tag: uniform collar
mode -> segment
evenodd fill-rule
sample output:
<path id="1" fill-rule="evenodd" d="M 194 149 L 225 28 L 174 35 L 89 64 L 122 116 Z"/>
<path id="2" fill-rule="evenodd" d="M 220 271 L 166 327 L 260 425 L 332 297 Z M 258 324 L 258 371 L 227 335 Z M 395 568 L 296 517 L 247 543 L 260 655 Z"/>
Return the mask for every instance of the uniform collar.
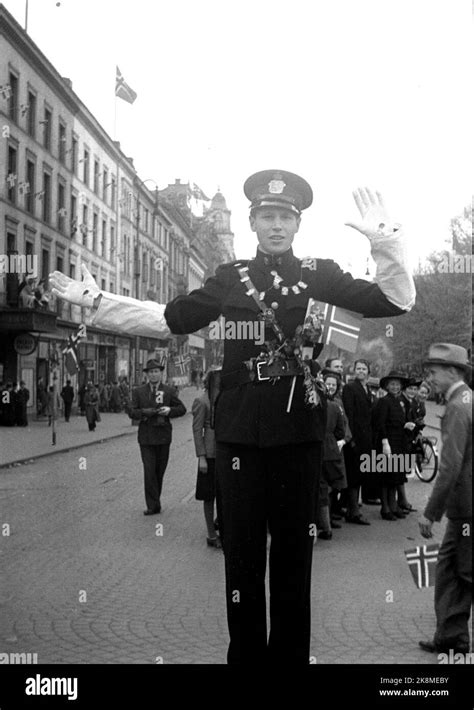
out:
<path id="1" fill-rule="evenodd" d="M 287 251 L 279 255 L 266 254 L 258 248 L 256 253 L 255 262 L 260 266 L 275 268 L 288 266 L 294 262 L 295 259 L 291 246 Z"/>

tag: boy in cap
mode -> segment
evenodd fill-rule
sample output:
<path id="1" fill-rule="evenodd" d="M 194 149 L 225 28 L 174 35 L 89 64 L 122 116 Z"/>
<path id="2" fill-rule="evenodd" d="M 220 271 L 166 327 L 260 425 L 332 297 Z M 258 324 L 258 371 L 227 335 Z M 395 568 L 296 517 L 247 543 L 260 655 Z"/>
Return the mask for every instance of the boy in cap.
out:
<path id="1" fill-rule="evenodd" d="M 249 177 L 243 189 L 250 202 L 250 227 L 259 240 L 255 258 L 222 265 L 202 288 L 176 298 L 166 306 L 100 292 L 89 273 L 85 269 L 83 285 L 56 272 L 51 276 L 55 295 L 96 309 L 91 322 L 130 333 L 166 337 L 171 333 L 182 334 L 194 332 L 224 314 L 227 323 L 257 322 L 265 324 L 265 342 L 271 345 L 258 345 L 252 337 L 225 338 L 221 390 L 216 409 L 216 461 L 219 523 L 224 543 L 228 624 L 230 635 L 228 663 L 250 663 L 285 662 L 308 665 L 310 653 L 310 585 L 313 544 L 315 491 L 318 486 L 325 426 L 324 399 L 313 395 L 307 370 L 293 354 L 296 328 L 304 324 L 309 298 L 353 310 L 370 317 L 397 316 L 410 310 L 415 300 L 414 284 L 405 258 L 402 231 L 389 220 L 380 195 L 364 188 L 353 193 L 362 221 L 346 223 L 368 236 L 377 268 L 376 283 L 355 279 L 332 260 L 294 257 L 291 246 L 300 225 L 302 211 L 312 205 L 312 189 L 303 178 L 284 170 L 265 170 Z M 265 583 L 267 528 L 271 534 L 270 565 L 270 635 L 267 639 Z"/>
<path id="2" fill-rule="evenodd" d="M 182 416 L 187 412 L 184 405 L 176 396 L 174 390 L 161 382 L 164 365 L 155 359 L 149 359 L 143 369 L 148 377 L 148 383 L 133 389 L 131 405 L 128 411 L 130 418 L 139 420 L 138 433 L 138 441 L 144 469 L 144 480 L 146 508 L 143 515 L 153 515 L 161 512 L 161 496 L 163 480 L 168 461 L 172 435 L 172 428 L 170 418 Z"/>

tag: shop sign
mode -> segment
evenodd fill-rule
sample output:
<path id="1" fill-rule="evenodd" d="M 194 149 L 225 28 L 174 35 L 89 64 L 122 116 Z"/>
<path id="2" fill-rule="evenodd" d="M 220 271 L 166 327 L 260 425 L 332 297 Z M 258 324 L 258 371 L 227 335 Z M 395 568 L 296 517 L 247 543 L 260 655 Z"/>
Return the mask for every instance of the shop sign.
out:
<path id="1" fill-rule="evenodd" d="M 16 336 L 14 340 L 14 348 L 17 353 L 24 356 L 32 354 L 36 350 L 37 346 L 37 339 L 32 335 L 28 333 L 23 333 Z"/>

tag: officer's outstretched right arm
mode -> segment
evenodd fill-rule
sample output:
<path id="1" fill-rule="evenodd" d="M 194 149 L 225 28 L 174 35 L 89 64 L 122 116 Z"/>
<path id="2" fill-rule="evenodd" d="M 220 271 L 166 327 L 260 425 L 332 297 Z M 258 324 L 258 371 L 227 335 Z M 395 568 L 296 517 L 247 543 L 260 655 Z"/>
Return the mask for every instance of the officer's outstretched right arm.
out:
<path id="1" fill-rule="evenodd" d="M 186 296 L 179 296 L 167 305 L 157 303 L 153 301 L 144 301 L 99 290 L 91 274 L 83 267 L 84 280 L 82 282 L 71 279 L 60 272 L 50 273 L 50 281 L 55 295 L 64 300 L 91 309 L 87 320 L 88 324 L 130 335 L 139 335 L 148 337 L 167 338 L 172 333 L 181 334 L 194 332 L 220 316 L 223 299 L 229 287 L 230 272 L 235 270 L 227 266 L 217 268 L 216 275 L 208 279 L 203 287 L 192 292 Z"/>

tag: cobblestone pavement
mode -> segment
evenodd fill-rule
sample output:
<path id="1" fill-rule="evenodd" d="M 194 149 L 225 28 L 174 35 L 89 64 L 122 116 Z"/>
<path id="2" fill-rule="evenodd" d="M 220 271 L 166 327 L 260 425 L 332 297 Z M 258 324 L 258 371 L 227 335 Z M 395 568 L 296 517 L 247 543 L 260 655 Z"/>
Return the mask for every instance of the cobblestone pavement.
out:
<path id="1" fill-rule="evenodd" d="M 162 515 L 144 517 L 142 469 L 136 437 L 126 436 L 48 457 L 26 465 L 0 470 L 0 506 L 2 586 L 0 590 L 0 652 L 37 653 L 39 663 L 153 664 L 161 660 L 168 664 L 225 663 L 228 639 L 225 610 L 223 553 L 207 547 L 202 504 L 194 499 L 196 465 L 191 428 L 190 412 L 174 423 L 174 439 L 164 485 Z M 367 528 L 343 523 L 330 542 L 317 541 L 313 552 L 312 625 L 311 655 L 318 664 L 434 663 L 436 658 L 417 649 L 418 639 L 431 637 L 434 628 L 433 589 L 416 590 L 402 551 L 421 542 L 414 513 L 404 520 L 391 523 L 381 520 L 378 507 L 364 506 L 364 512 L 373 524 Z M 432 486 L 412 479 L 407 485 L 410 501 L 420 510 Z M 444 526 L 436 525 L 436 540 L 440 540 Z M 190 391 L 187 405 L 196 393 Z"/>

